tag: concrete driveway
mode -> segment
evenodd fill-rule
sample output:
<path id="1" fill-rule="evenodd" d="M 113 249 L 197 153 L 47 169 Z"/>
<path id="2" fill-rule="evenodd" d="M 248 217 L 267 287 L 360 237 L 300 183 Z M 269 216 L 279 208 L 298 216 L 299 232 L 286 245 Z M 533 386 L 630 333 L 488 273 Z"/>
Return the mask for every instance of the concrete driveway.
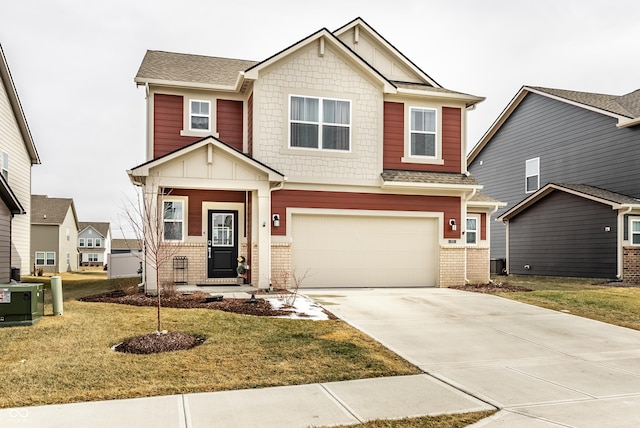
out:
<path id="1" fill-rule="evenodd" d="M 433 376 L 469 394 L 502 409 L 496 415 L 478 423 L 474 427 L 640 427 L 640 332 L 516 302 L 494 296 L 448 289 L 428 288 L 389 289 L 310 289 L 303 292 L 344 320 L 366 333 Z"/>

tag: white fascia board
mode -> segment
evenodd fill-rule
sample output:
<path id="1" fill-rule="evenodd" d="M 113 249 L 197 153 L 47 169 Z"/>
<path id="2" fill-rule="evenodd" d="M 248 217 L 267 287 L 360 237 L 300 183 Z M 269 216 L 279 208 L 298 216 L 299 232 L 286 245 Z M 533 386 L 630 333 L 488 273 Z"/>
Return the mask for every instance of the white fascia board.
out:
<path id="1" fill-rule="evenodd" d="M 402 189 L 422 189 L 429 190 L 427 189 L 447 190 L 454 191 L 467 192 L 473 190 L 480 190 L 484 187 L 481 185 L 463 185 L 439 183 L 427 183 L 405 182 L 383 182 L 380 187 L 386 189 L 391 189 L 395 188 Z"/>
<path id="2" fill-rule="evenodd" d="M 135 78 L 134 81 L 138 86 L 147 85 L 151 85 L 167 87 L 171 87 L 185 89 L 199 89 L 212 90 L 224 92 L 238 92 L 244 80 L 244 73 L 240 72 L 235 84 L 236 85 L 218 85 L 194 82 L 185 82 L 156 79 L 145 79 Z"/>
<path id="3" fill-rule="evenodd" d="M 430 91 L 427 89 L 417 89 L 397 88 L 396 92 L 400 95 L 405 95 L 418 96 L 423 97 L 428 96 L 432 98 L 442 99 L 446 100 L 463 101 L 466 103 L 467 107 L 473 105 L 477 104 L 485 100 L 485 97 L 481 97 L 458 93 L 454 93 Z"/>
<path id="4" fill-rule="evenodd" d="M 640 117 L 633 119 L 624 118 L 626 119 L 619 119 L 618 122 L 617 127 L 619 128 L 623 128 L 632 127 L 640 124 Z"/>

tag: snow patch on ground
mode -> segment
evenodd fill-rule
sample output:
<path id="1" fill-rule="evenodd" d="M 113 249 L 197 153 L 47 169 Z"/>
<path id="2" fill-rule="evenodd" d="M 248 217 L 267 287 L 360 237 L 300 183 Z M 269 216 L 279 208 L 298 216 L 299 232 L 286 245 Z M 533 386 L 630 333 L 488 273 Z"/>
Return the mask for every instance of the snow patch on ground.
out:
<path id="1" fill-rule="evenodd" d="M 285 299 L 275 298 L 265 298 L 271 305 L 273 309 L 279 310 L 290 311 L 290 315 L 279 316 L 278 318 L 305 319 L 312 320 L 329 320 L 328 316 L 320 306 L 307 297 L 301 295 L 297 295 L 292 305 L 286 304 L 291 300 L 290 296 Z"/>

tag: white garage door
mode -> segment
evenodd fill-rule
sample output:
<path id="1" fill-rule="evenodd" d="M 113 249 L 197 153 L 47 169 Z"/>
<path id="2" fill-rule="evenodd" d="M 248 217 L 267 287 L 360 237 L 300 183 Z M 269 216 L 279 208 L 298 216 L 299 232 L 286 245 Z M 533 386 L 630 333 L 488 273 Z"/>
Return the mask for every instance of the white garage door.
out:
<path id="1" fill-rule="evenodd" d="M 436 286 L 438 282 L 438 223 L 436 219 L 409 217 L 381 217 L 369 216 L 293 214 L 292 219 L 292 263 L 297 275 L 309 272 L 301 287 L 424 286 Z"/>

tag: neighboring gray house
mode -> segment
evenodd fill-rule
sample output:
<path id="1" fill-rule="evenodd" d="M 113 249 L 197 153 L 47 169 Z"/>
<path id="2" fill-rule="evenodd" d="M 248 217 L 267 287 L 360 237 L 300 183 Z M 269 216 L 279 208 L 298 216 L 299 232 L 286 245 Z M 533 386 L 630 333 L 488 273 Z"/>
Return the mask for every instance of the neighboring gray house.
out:
<path id="1" fill-rule="evenodd" d="M 111 250 L 111 243 L 110 224 L 107 222 L 79 222 L 78 245 L 78 249 L 80 257 L 80 266 L 102 266 L 106 263 L 107 257 Z"/>
<path id="2" fill-rule="evenodd" d="M 40 162 L 28 125 L 1 45 L 0 47 L 0 198 L 2 202 L 0 206 L 0 283 L 6 283 L 11 275 L 17 280 L 21 274 L 28 274 L 30 270 L 30 219 L 28 215 L 31 208 L 31 166 Z"/>
<path id="3" fill-rule="evenodd" d="M 120 254 L 137 253 L 142 251 L 142 246 L 140 240 L 136 239 L 111 239 L 111 254 Z"/>
<path id="4" fill-rule="evenodd" d="M 42 195 L 32 195 L 31 202 L 31 262 L 34 273 L 41 269 L 45 272 L 52 273 L 78 270 L 78 233 L 79 225 L 73 199 L 65 198 L 52 198 Z"/>
<path id="5" fill-rule="evenodd" d="M 506 259 L 507 273 L 520 274 L 636 279 L 640 278 L 640 269 L 632 267 L 640 257 L 640 96 L 640 90 L 621 96 L 524 86 L 518 93 L 468 156 L 468 169 L 484 187 L 483 192 L 509 204 L 497 212 L 499 222 L 491 227 L 491 259 Z"/>

